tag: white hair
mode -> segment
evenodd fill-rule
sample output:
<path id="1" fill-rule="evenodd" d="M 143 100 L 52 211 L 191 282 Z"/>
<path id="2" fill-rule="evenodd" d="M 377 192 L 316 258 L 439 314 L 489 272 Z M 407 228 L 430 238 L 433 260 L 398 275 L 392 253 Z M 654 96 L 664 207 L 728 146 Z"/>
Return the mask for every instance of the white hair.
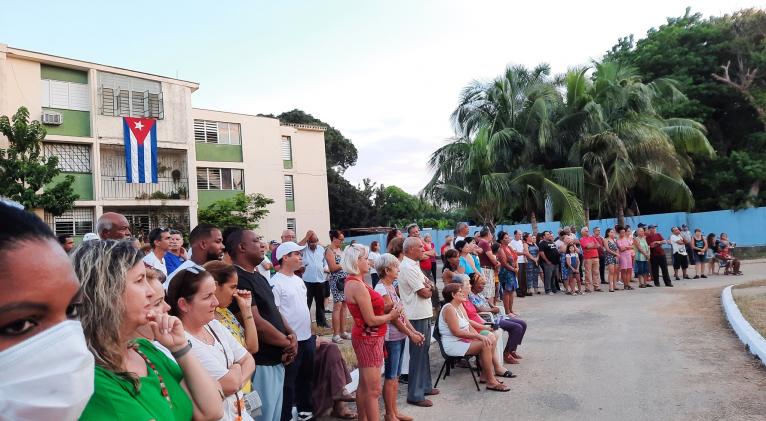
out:
<path id="1" fill-rule="evenodd" d="M 359 275 L 360 273 L 358 266 L 358 261 L 359 259 L 368 255 L 368 249 L 366 246 L 357 243 L 348 246 L 343 252 L 341 264 L 342 269 L 348 274 Z"/>
<path id="2" fill-rule="evenodd" d="M 421 239 L 417 237 L 408 237 L 404 240 L 403 247 L 403 252 L 407 254 L 407 251 L 413 247 L 419 246 L 423 243 L 421 243 Z"/>
<path id="3" fill-rule="evenodd" d="M 102 215 L 102 216 L 98 218 L 96 226 L 96 233 L 100 235 L 103 231 L 108 231 L 112 229 L 113 227 L 113 223 L 108 217 L 104 217 L 104 215 Z"/>
<path id="4" fill-rule="evenodd" d="M 399 266 L 399 261 L 394 255 L 389 253 L 384 253 L 386 254 L 381 255 L 377 262 L 375 268 L 378 273 L 381 274 L 385 273 L 387 269 L 397 266 Z"/>

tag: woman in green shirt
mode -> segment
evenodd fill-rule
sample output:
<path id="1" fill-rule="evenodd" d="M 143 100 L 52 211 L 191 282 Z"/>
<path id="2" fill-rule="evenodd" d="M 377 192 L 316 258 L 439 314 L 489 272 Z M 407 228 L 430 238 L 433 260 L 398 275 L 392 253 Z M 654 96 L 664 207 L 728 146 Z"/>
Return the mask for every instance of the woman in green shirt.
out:
<path id="1" fill-rule="evenodd" d="M 218 385 L 207 373 L 196 358 L 189 352 L 190 345 L 185 338 L 183 326 L 177 318 L 156 312 L 153 308 L 154 290 L 147 281 L 141 254 L 128 241 L 87 241 L 74 252 L 72 260 L 81 285 L 82 301 L 81 320 L 88 346 L 96 361 L 94 393 L 81 416 L 80 420 L 99 420 L 110 419 L 138 421 L 145 420 L 213 420 L 222 417 L 222 394 Z M 135 329 L 148 324 L 154 333 L 155 340 L 168 349 L 176 359 L 177 364 L 168 358 L 146 339 L 132 339 Z"/>

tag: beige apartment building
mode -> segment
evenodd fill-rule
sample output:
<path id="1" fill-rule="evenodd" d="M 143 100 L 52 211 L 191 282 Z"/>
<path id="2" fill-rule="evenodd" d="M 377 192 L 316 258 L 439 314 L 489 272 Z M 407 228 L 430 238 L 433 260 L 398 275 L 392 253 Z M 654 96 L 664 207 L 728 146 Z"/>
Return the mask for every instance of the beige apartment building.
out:
<path id="1" fill-rule="evenodd" d="M 21 105 L 29 108 L 32 119 L 40 120 L 48 132 L 43 147 L 45 155 L 58 155 L 62 175 L 74 175 L 76 193 L 80 196 L 72 210 L 60 216 L 45 214 L 45 219 L 57 234 L 69 234 L 78 237 L 95 230 L 95 221 L 102 212 L 115 211 L 127 216 L 135 235 L 146 234 L 155 226 L 182 227 L 187 230 L 197 224 L 197 210 L 215 201 L 240 193 L 261 193 L 274 200 L 258 231 L 267 239 L 277 239 L 286 226 L 301 231 L 316 229 L 322 241 L 328 241 L 329 219 L 323 127 L 281 124 L 278 119 L 192 108 L 192 95 L 199 87 L 198 83 L 14 48 L 0 44 L 0 115 L 12 116 Z M 153 118 L 157 120 L 158 156 L 158 184 L 126 184 L 123 116 Z M 7 139 L 0 135 L 0 147 L 7 147 Z"/>

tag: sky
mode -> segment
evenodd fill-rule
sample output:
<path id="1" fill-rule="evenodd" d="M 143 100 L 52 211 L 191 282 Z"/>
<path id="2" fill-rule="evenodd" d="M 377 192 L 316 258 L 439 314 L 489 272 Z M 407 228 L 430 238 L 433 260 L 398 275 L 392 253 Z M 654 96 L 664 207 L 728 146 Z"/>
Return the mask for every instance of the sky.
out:
<path id="1" fill-rule="evenodd" d="M 198 82 L 201 88 L 191 96 L 194 107 L 253 114 L 276 114 L 298 108 L 334 126 L 355 144 L 359 153 L 357 164 L 344 174 L 355 185 L 367 177 L 380 184 L 396 185 L 416 195 L 432 176 L 426 163 L 431 153 L 454 136 L 449 117 L 456 105 L 461 89 L 473 80 L 490 80 L 512 64 L 531 66 L 549 62 L 555 74 L 599 58 L 624 35 L 643 37 L 650 28 L 662 25 L 668 17 L 682 16 L 687 6 L 706 16 L 720 15 L 748 7 L 765 7 L 766 2 L 758 0 L 697 0 L 525 1 L 403 1 L 290 0 L 276 1 L 146 1 L 118 2 L 3 0 L 0 15 L 0 42 L 15 47 Z"/>

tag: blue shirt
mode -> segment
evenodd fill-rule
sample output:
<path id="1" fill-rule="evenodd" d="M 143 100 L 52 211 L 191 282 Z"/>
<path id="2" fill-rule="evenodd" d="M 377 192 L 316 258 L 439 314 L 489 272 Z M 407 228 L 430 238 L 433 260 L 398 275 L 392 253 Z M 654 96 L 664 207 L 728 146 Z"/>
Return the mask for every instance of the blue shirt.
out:
<path id="1" fill-rule="evenodd" d="M 317 245 L 315 250 L 311 250 L 308 246 L 302 251 L 302 257 L 305 270 L 303 274 L 303 281 L 310 283 L 320 283 L 326 281 L 326 274 L 324 273 L 325 263 L 325 250 L 322 246 Z"/>
<path id="2" fill-rule="evenodd" d="M 474 273 L 474 269 L 469 265 L 464 256 L 461 256 L 459 265 L 463 267 L 466 275 L 471 275 L 469 274 Z M 477 256 L 470 254 L 468 255 L 472 257 L 473 258 L 474 264 L 477 269 L 480 268 L 480 262 Z"/>
<path id="3" fill-rule="evenodd" d="M 170 252 L 167 252 L 164 257 L 167 271 L 168 274 L 172 274 L 181 264 L 184 261 L 179 257 Z"/>

